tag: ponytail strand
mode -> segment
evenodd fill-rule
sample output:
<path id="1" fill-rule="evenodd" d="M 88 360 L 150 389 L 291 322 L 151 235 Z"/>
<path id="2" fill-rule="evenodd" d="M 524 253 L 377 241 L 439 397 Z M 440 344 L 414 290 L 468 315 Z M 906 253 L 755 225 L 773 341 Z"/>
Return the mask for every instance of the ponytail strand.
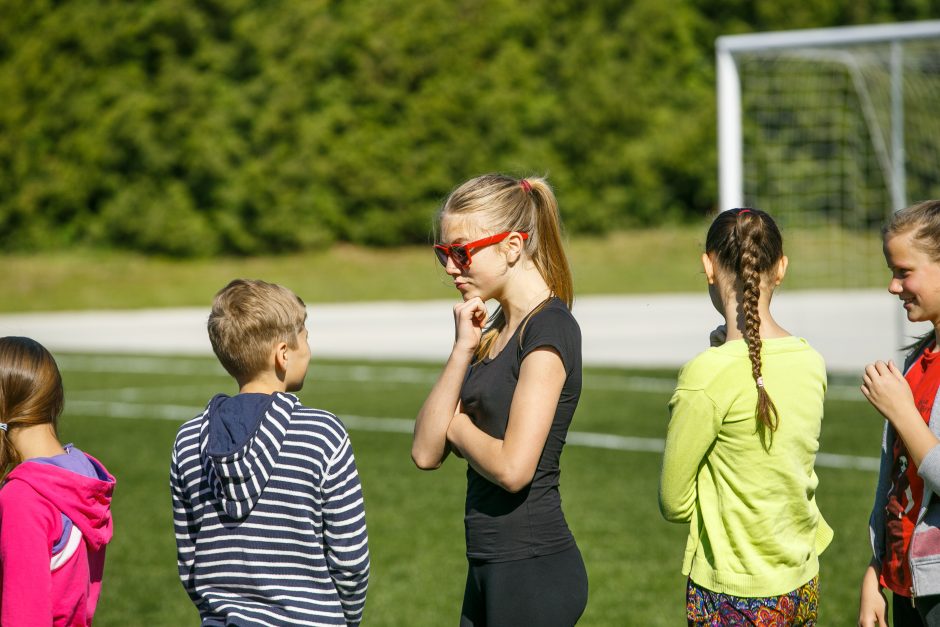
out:
<path id="1" fill-rule="evenodd" d="M 562 227 L 557 200 L 551 188 L 544 179 L 538 178 L 532 180 L 528 180 L 536 230 L 539 241 L 534 243 L 530 254 L 534 263 L 554 296 L 565 302 L 569 309 L 573 306 L 574 295 L 571 269 L 563 246 Z"/>

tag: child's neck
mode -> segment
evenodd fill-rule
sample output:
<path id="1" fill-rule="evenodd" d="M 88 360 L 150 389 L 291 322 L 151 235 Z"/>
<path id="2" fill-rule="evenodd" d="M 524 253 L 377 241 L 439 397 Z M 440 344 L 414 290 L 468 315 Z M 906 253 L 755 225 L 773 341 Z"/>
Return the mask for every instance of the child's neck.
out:
<path id="1" fill-rule="evenodd" d="M 772 320 L 765 322 L 762 316 L 759 332 L 759 337 L 763 339 L 772 339 L 786 337 L 792 335 Z M 744 324 L 742 319 L 739 326 L 733 326 L 726 321 L 727 334 L 726 337 L 726 342 L 744 338 Z"/>
<path id="2" fill-rule="evenodd" d="M 724 315 L 727 333 L 726 342 L 744 338 L 745 322 L 745 317 L 740 301 L 729 303 L 725 306 Z M 758 314 L 760 319 L 759 336 L 766 339 L 785 337 L 792 335 L 778 324 L 769 311 L 769 299 L 761 298 L 758 304 Z"/>
<path id="3" fill-rule="evenodd" d="M 276 386 L 252 383 L 250 383 L 240 387 L 239 392 L 241 394 L 251 393 L 271 395 L 280 392 L 286 392 L 286 387 L 282 385 L 280 386 Z"/>
<path id="4" fill-rule="evenodd" d="M 511 334 L 526 316 L 536 307 L 550 297 L 551 291 L 537 270 L 534 266 L 520 270 L 511 285 L 497 299 L 503 312 L 506 324 L 504 330 Z"/>
<path id="5" fill-rule="evenodd" d="M 17 428 L 10 432 L 7 436 L 22 460 L 26 460 L 41 457 L 50 457 L 66 453 L 58 439 L 51 423 L 44 423 L 37 425 Z"/>
<path id="6" fill-rule="evenodd" d="M 277 376 L 273 371 L 259 376 L 245 382 L 239 382 L 239 393 L 250 393 L 267 394 L 282 393 L 288 391 L 286 381 Z"/>

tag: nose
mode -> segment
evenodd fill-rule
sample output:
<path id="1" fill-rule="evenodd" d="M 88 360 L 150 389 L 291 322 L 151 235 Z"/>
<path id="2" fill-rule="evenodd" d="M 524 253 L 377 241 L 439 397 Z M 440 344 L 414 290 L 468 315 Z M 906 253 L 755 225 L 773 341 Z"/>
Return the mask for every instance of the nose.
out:
<path id="1" fill-rule="evenodd" d="M 454 277 L 458 276 L 462 274 L 462 270 L 456 263 L 453 258 L 448 255 L 446 264 L 444 267 L 446 273 L 451 276 Z"/>
<path id="2" fill-rule="evenodd" d="M 894 276 L 889 283 L 888 290 L 890 294 L 899 295 L 903 291 L 902 288 L 900 279 Z"/>

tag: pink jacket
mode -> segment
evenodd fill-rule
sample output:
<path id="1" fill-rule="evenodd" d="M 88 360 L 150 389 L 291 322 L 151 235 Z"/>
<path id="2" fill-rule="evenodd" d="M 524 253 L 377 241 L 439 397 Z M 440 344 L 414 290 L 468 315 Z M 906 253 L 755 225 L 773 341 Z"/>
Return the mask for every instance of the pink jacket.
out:
<path id="1" fill-rule="evenodd" d="M 100 591 L 106 546 L 112 537 L 111 500 L 115 480 L 97 460 L 87 456 L 97 470 L 98 478 L 91 478 L 48 464 L 25 462 L 14 468 L 0 489 L 0 623 L 4 627 L 91 626 Z M 73 522 L 72 532 L 65 548 L 53 557 L 52 549 L 63 533 L 62 513 Z"/>

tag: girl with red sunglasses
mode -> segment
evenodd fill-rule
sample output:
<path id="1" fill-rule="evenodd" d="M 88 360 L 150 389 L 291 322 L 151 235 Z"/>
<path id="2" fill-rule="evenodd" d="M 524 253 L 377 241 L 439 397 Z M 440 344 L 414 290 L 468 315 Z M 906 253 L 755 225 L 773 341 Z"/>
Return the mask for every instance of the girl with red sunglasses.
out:
<path id="1" fill-rule="evenodd" d="M 561 240 L 561 225 L 556 198 L 545 179 L 521 179 L 491 173 L 466 182 L 449 195 L 437 217 L 443 242 L 433 248 L 463 300 L 454 307 L 456 337 L 450 357 L 416 419 L 411 458 L 421 470 L 438 469 L 451 452 L 467 461 L 466 534 L 469 566 L 460 623 L 462 627 L 512 625 L 569 627 L 577 622 L 587 603 L 587 576 L 581 556 L 563 515 L 559 493 L 559 459 L 581 391 L 581 332 L 570 310 L 573 298 L 571 274 Z M 496 300 L 495 312 L 489 316 L 485 302 Z"/>

